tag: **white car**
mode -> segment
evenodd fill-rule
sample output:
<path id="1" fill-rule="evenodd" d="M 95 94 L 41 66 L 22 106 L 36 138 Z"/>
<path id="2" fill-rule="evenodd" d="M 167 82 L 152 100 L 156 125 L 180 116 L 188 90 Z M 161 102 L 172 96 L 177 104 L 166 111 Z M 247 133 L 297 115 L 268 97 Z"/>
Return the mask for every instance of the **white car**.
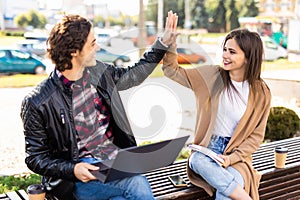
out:
<path id="1" fill-rule="evenodd" d="M 111 38 L 116 37 L 118 34 L 118 32 L 112 29 L 107 29 L 95 27 L 94 30 L 97 41 L 98 44 L 100 45 L 111 46 Z"/>
<path id="2" fill-rule="evenodd" d="M 261 36 L 261 37 L 263 44 L 264 51 L 263 60 L 268 61 L 272 61 L 276 60 L 280 58 L 287 58 L 288 54 L 288 51 L 284 48 L 278 44 L 271 38 L 267 36 Z M 221 49 L 217 51 L 216 55 L 217 59 L 217 63 L 221 62 L 221 60 L 218 60 L 222 58 L 222 51 L 223 49 L 219 48 Z M 221 46 L 222 46 L 224 39 L 224 37 L 220 37 L 218 40 L 218 45 Z"/>
<path id="3" fill-rule="evenodd" d="M 267 36 L 261 36 L 262 42 L 263 40 L 264 50 L 264 60 L 269 61 L 278 60 L 276 59 L 283 58 L 287 58 L 288 54 L 287 50 L 278 44 L 271 38 Z"/>

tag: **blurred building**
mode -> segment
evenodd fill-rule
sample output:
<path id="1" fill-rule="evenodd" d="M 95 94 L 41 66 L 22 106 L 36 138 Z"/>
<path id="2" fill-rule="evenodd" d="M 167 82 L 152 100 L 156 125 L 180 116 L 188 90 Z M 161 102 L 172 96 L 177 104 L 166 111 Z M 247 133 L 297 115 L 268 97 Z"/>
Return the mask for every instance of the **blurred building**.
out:
<path id="1" fill-rule="evenodd" d="M 295 19 L 300 17 L 300 12 L 299 14 L 300 8 L 300 1 L 298 0 L 260 0 L 259 3 L 260 12 L 260 16 L 265 16 L 276 17 L 279 19 L 284 21 L 290 19 Z"/>
<path id="2" fill-rule="evenodd" d="M 240 21 L 241 26 L 258 32 L 263 35 L 271 36 L 275 32 L 279 32 L 284 34 L 288 34 L 289 24 L 289 20 L 300 20 L 300 0 L 259 0 L 259 8 L 260 14 L 255 17 L 243 17 L 239 18 L 239 23 Z"/>
<path id="3" fill-rule="evenodd" d="M 56 16 L 64 13 L 62 12 L 69 13 L 74 13 L 87 16 L 87 11 L 89 6 L 85 4 L 84 0 L 0 0 L 0 17 L 1 29 L 10 29 L 17 28 L 14 22 L 14 17 L 20 14 L 28 12 L 30 10 L 35 10 L 41 12 L 46 16 L 49 23 L 55 23 L 55 22 L 59 16 Z"/>
<path id="4" fill-rule="evenodd" d="M 0 7 L 1 27 L 10 28 L 16 28 L 16 27 L 13 21 L 14 18 L 17 14 L 24 13 L 25 10 L 36 9 L 37 11 L 38 7 L 38 3 L 37 0 L 0 0 Z"/>

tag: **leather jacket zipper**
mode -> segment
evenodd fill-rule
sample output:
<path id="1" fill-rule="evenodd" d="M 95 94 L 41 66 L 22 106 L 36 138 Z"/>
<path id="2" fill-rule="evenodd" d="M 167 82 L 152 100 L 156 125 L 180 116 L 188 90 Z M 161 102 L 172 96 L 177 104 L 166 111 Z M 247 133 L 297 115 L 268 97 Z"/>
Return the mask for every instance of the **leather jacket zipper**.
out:
<path id="1" fill-rule="evenodd" d="M 60 116 L 62 124 L 65 124 L 65 114 L 64 109 L 60 109 Z"/>

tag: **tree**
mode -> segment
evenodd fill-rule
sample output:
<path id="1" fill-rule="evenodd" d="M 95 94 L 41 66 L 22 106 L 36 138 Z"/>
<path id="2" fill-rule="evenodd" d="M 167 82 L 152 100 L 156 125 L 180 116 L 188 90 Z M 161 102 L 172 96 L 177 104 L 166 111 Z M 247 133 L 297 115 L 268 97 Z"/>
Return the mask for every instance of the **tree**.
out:
<path id="1" fill-rule="evenodd" d="M 14 20 L 16 24 L 20 27 L 25 27 L 29 25 L 29 22 L 25 14 L 19 14 L 21 15 L 17 15 Z"/>
<path id="2" fill-rule="evenodd" d="M 184 0 L 170 0 L 166 1 L 166 0 L 164 2 L 164 13 L 166 13 L 170 10 L 171 10 L 175 13 L 177 13 L 178 17 L 178 27 L 184 27 L 184 21 L 185 17 L 184 8 Z M 164 20 L 164 25 L 165 23 L 165 18 Z"/>
<path id="3" fill-rule="evenodd" d="M 229 18 L 230 27 L 230 31 L 231 30 L 238 28 L 240 25 L 238 19 L 239 12 L 238 11 L 236 8 L 236 4 L 235 6 L 236 1 L 235 0 L 231 0 L 229 6 L 229 11 L 231 11 Z"/>
<path id="4" fill-rule="evenodd" d="M 259 12 L 259 9 L 257 5 L 257 0 L 246 0 L 246 1 L 242 9 L 242 16 L 253 17 L 258 16 Z"/>
<path id="5" fill-rule="evenodd" d="M 157 0 L 148 0 L 148 3 L 146 9 L 145 15 L 146 21 L 155 21 L 153 22 L 157 23 L 158 9 L 158 7 Z"/>
<path id="6" fill-rule="evenodd" d="M 185 14 L 184 11 L 184 0 L 167 0 L 169 1 L 164 0 L 163 7 L 163 13 L 165 13 L 165 14 L 170 10 L 171 10 L 178 15 L 178 27 L 183 27 L 184 25 Z M 148 0 L 148 2 L 146 10 L 146 20 L 149 21 L 154 21 L 156 24 L 157 22 L 158 10 L 158 5 L 157 0 Z M 163 19 L 163 24 L 165 24 L 165 16 Z"/>
<path id="7" fill-rule="evenodd" d="M 204 2 L 206 0 L 193 0 L 191 3 L 191 7 L 193 8 L 191 13 L 193 17 L 192 20 L 192 26 L 195 28 L 208 28 L 208 19 L 209 17 L 207 12 L 206 9 Z"/>
<path id="8" fill-rule="evenodd" d="M 105 23 L 105 18 L 101 15 L 96 15 L 93 20 L 93 22 L 94 26 L 103 27 L 104 27 Z"/>
<path id="9" fill-rule="evenodd" d="M 218 1 L 218 4 L 216 8 L 213 13 L 212 18 L 212 20 L 211 27 L 213 31 L 221 32 L 225 32 L 226 30 L 226 9 L 224 3 L 224 1 Z"/>
<path id="10" fill-rule="evenodd" d="M 38 12 L 34 10 L 30 10 L 29 12 L 22 14 L 19 15 L 15 17 L 15 23 L 20 27 L 32 26 L 35 28 L 44 28 L 47 22 L 46 18 L 43 14 L 39 13 Z"/>

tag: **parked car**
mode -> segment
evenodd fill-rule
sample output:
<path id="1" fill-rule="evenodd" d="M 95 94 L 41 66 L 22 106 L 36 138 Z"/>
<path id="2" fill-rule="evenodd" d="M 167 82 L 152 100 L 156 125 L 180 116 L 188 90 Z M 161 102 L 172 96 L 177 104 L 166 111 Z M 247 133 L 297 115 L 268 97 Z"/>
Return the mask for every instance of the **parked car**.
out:
<path id="1" fill-rule="evenodd" d="M 263 40 L 264 50 L 264 60 L 269 61 L 278 60 L 276 59 L 283 58 L 287 58 L 288 54 L 287 50 L 278 44 L 271 38 L 267 36 L 261 36 L 262 42 Z"/>
<path id="2" fill-rule="evenodd" d="M 103 62 L 112 63 L 117 66 L 121 66 L 125 63 L 123 62 L 128 62 L 130 61 L 130 57 L 125 55 L 115 54 L 110 52 L 105 49 L 101 48 L 96 54 L 96 59 L 101 61 Z"/>
<path id="3" fill-rule="evenodd" d="M 24 73 L 41 74 L 45 73 L 46 67 L 40 58 L 30 53 L 15 49 L 10 49 L 6 48 L 8 49 L 0 49 L 0 73 L 10 73 L 8 74 L 16 73 Z"/>
<path id="4" fill-rule="evenodd" d="M 205 56 L 199 54 L 194 52 L 190 49 L 186 48 L 177 48 L 178 57 L 177 58 L 178 63 L 181 64 L 202 63 L 206 62 L 206 60 Z"/>
<path id="5" fill-rule="evenodd" d="M 111 29 L 107 29 L 95 27 L 94 30 L 96 38 L 97 43 L 101 46 L 101 45 L 110 46 L 111 46 L 111 40 L 112 38 L 117 36 L 118 34 L 115 30 Z"/>
<path id="6" fill-rule="evenodd" d="M 46 52 L 46 43 L 47 42 L 34 39 L 28 39 L 24 40 L 21 40 L 16 43 L 18 49 L 19 48 L 21 50 L 32 53 L 36 55 L 41 57 L 45 56 Z"/>
<path id="7" fill-rule="evenodd" d="M 178 64 L 201 64 L 205 62 L 206 62 L 206 57 L 200 54 L 194 52 L 190 49 L 186 48 L 179 47 L 181 48 L 177 48 L 177 55 L 178 53 L 177 60 Z M 161 64 L 164 62 L 162 61 L 159 63 Z"/>
<path id="8" fill-rule="evenodd" d="M 268 36 L 260 36 L 263 44 L 264 51 L 263 60 L 268 61 L 273 61 L 282 58 L 287 58 L 288 54 L 287 50 L 278 44 L 271 38 Z M 223 49 L 219 48 L 217 51 L 217 57 L 221 57 Z M 220 37 L 219 40 L 219 46 L 222 46 L 222 42 L 224 41 L 224 37 Z"/>
<path id="9" fill-rule="evenodd" d="M 147 46 L 151 46 L 155 41 L 157 37 L 156 35 L 150 35 L 146 37 L 145 44 Z M 138 37 L 134 37 L 133 39 L 132 37 L 132 41 L 135 47 L 136 46 L 137 48 L 138 44 Z"/>
<path id="10" fill-rule="evenodd" d="M 146 46 L 150 46 L 154 43 L 157 38 L 157 28 L 155 27 L 155 23 L 152 21 L 146 21 L 145 24 L 145 32 L 146 36 L 145 41 L 144 40 Z M 134 46 L 138 47 L 139 27 L 132 27 L 132 28 L 125 30 L 124 30 L 120 32 L 120 37 L 124 39 L 129 39 L 133 42 Z"/>

